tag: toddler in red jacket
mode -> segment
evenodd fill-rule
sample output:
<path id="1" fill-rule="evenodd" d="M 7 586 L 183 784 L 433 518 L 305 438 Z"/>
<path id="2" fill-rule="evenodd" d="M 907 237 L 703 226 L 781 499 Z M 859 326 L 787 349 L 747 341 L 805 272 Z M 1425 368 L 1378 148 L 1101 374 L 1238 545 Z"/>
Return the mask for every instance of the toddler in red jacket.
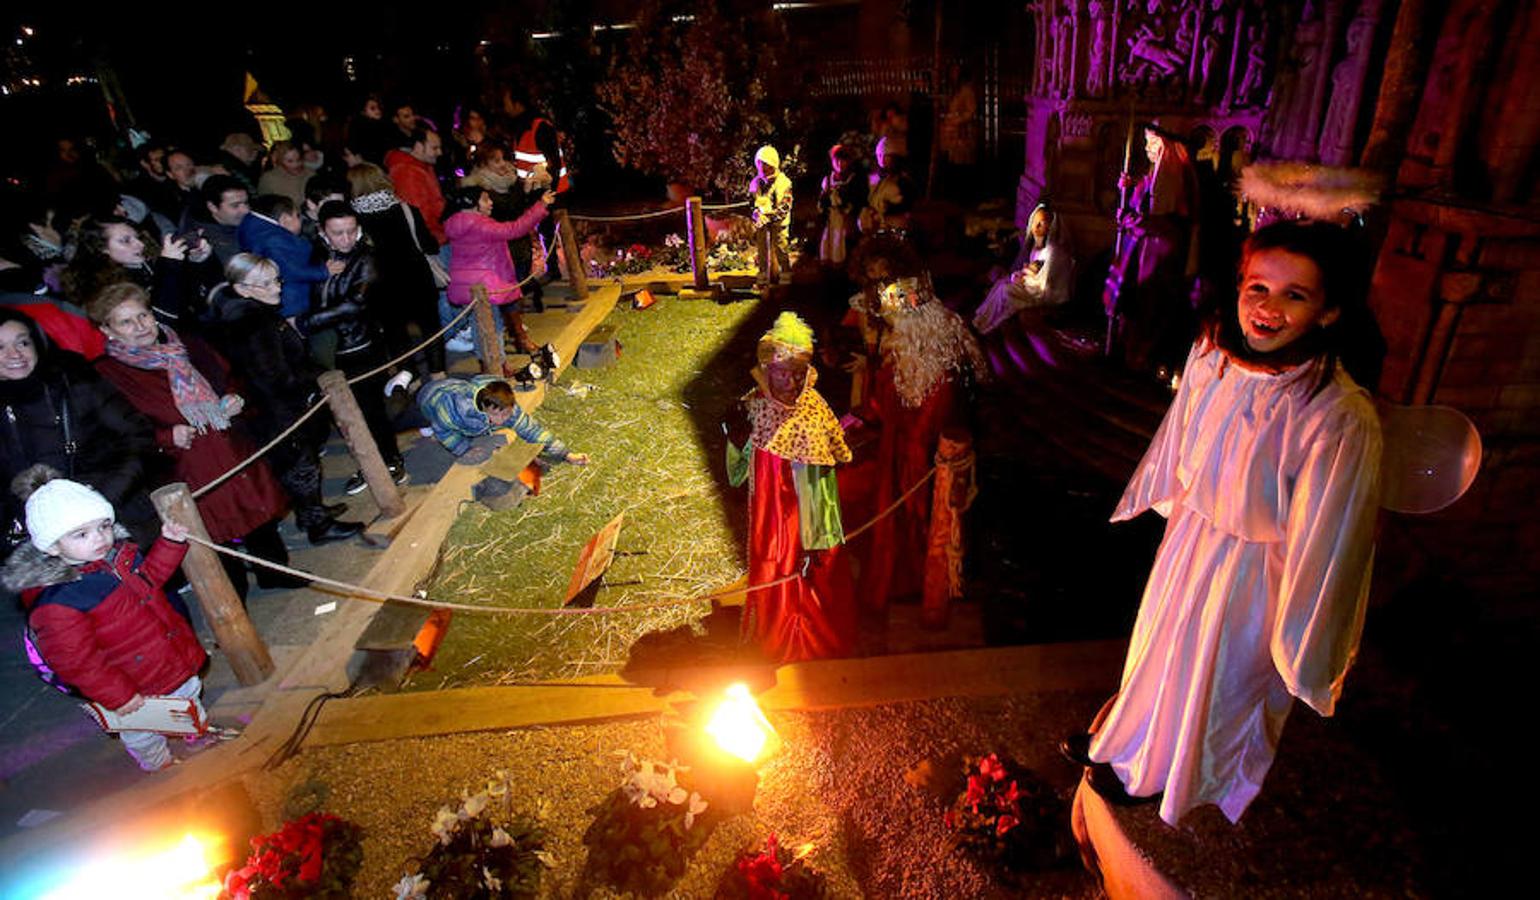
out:
<path id="1" fill-rule="evenodd" d="M 162 588 L 186 554 L 186 528 L 168 521 L 148 552 L 143 555 L 116 521 L 112 505 L 91 487 L 59 477 L 45 466 L 35 466 L 19 475 L 12 486 L 24 499 L 29 540 L 16 549 L 0 573 L 6 587 L 21 594 L 38 652 L 60 680 L 85 697 L 124 716 L 141 708 L 147 696 L 199 697 L 202 686 L 198 674 L 207 656 L 191 627 L 170 605 Z M 144 771 L 158 771 L 174 763 L 165 736 L 154 732 L 119 732 L 127 750 Z"/>

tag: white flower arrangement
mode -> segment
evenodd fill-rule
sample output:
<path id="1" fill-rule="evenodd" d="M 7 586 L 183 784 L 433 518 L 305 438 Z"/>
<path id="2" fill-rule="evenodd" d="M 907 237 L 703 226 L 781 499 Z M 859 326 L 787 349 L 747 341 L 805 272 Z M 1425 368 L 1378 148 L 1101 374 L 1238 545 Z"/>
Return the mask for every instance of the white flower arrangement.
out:
<path id="1" fill-rule="evenodd" d="M 696 792 L 686 790 L 677 783 L 678 774 L 689 771 L 688 767 L 678 765 L 677 762 L 663 763 L 655 760 L 639 758 L 629 751 L 616 751 L 622 757 L 621 768 L 626 778 L 621 787 L 624 796 L 632 803 L 640 808 L 649 809 L 664 803 L 685 807 L 685 826 L 692 827 L 696 817 L 707 809 L 708 803 Z"/>
<path id="2" fill-rule="evenodd" d="M 395 900 L 422 900 L 436 881 L 438 893 L 455 896 L 484 895 L 495 897 L 529 895 L 539 887 L 539 871 L 556 867 L 557 859 L 544 849 L 545 830 L 542 824 L 549 811 L 549 803 L 540 803 L 537 815 L 513 815 L 513 789 L 508 773 L 499 769 L 477 792 L 462 791 L 459 805 L 444 805 L 436 811 L 430 829 L 438 843 L 418 861 L 419 872 L 405 876 L 395 886 Z M 470 853 L 474 858 L 474 867 L 468 869 L 455 861 Z"/>
<path id="3" fill-rule="evenodd" d="M 427 892 L 430 882 L 420 874 L 405 875 L 394 887 L 395 893 L 394 900 L 424 900 L 427 896 Z"/>

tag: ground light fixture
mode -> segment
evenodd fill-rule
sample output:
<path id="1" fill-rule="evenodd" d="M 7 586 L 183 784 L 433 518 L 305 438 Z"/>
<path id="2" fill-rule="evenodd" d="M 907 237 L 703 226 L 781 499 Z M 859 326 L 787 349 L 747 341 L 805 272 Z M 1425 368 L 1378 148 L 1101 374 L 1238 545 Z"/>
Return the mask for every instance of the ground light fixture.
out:
<path id="1" fill-rule="evenodd" d="M 701 699 L 665 716 L 662 724 L 669 757 L 687 767 L 690 785 L 718 811 L 728 814 L 751 811 L 759 779 L 758 769 L 777 752 L 782 741 L 756 703 L 746 682 L 735 682 L 696 693 Z"/>
<path id="2" fill-rule="evenodd" d="M 511 376 L 516 390 L 523 391 L 533 390 L 537 382 L 545 378 L 545 370 L 536 360 L 531 361 L 513 371 Z"/>
<path id="3" fill-rule="evenodd" d="M 722 751 L 750 765 L 756 765 L 779 748 L 779 737 L 755 701 L 745 682 L 734 682 L 726 688 L 723 697 L 707 715 L 704 730 Z"/>
<path id="4" fill-rule="evenodd" d="M 214 900 L 221 892 L 221 884 L 214 876 L 210 857 L 217 854 L 221 841 L 211 835 L 187 833 L 171 844 L 154 845 L 126 853 L 97 859 L 83 866 L 63 885 L 38 895 L 43 900 L 97 900 L 109 897 L 119 900 Z"/>

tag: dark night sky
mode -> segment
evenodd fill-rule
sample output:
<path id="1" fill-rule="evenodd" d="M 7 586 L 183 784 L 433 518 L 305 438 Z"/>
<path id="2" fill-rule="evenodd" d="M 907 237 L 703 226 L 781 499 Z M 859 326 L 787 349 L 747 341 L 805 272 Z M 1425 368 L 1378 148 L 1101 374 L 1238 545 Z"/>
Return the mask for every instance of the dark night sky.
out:
<path id="1" fill-rule="evenodd" d="M 124 4 L 88 9 L 69 4 L 32 3 L 0 13 L 3 40 L 13 41 L 24 23 L 35 30 L 24 52 L 54 85 L 70 73 L 92 71 L 92 58 L 105 58 L 119 77 L 136 123 L 159 138 L 194 147 L 212 147 L 226 131 L 249 122 L 240 103 L 245 72 L 251 71 L 266 94 L 288 110 L 299 103 L 321 103 L 338 125 L 352 115 L 366 91 L 382 92 L 388 99 L 404 89 L 419 111 L 445 121 L 449 99 L 473 98 L 478 87 L 477 43 L 488 39 L 497 58 L 516 66 L 532 64 L 524 34 L 582 23 L 628 21 L 635 15 L 636 4 L 619 0 L 527 0 L 523 2 L 464 2 L 441 8 L 448 14 L 429 16 L 430 4 L 242 4 L 239 24 L 225 17 L 234 6 L 210 4 Z M 0 163 L 9 171 L 49 147 L 53 136 L 108 131 L 100 93 L 93 85 L 0 98 L 0 120 L 9 132 L 29 135 L 25 150 L 14 142 L 0 142 Z M 855 26 L 862 6 L 849 0 L 831 0 L 829 7 L 788 12 L 786 21 L 803 45 L 849 56 L 858 55 Z M 965 19 L 974 27 L 998 18 L 975 5 L 945 1 L 951 17 L 948 36 L 956 40 Z M 553 41 L 539 44 L 571 65 L 592 69 L 603 66 L 604 56 L 589 57 L 582 48 Z M 918 3 L 911 20 L 918 30 L 929 30 L 929 3 Z M 343 58 L 354 58 L 356 81 L 345 78 Z M 769 6 L 769 0 L 722 0 L 752 7 Z M 928 36 L 917 35 L 916 46 L 928 49 Z M 624 31 L 599 40 L 621 42 Z"/>

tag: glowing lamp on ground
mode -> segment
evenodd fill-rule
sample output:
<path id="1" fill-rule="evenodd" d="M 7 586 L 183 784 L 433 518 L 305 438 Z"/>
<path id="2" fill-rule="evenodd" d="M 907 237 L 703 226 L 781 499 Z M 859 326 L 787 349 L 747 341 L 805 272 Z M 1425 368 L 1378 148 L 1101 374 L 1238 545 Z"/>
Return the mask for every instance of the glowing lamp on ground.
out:
<path id="1" fill-rule="evenodd" d="M 108 897 L 165 900 L 214 900 L 220 893 L 221 885 L 212 875 L 209 855 L 212 848 L 208 839 L 188 833 L 181 841 L 170 847 L 138 854 L 132 857 L 104 860 L 87 867 L 67 884 L 45 895 L 45 900 L 67 900 Z"/>
<path id="2" fill-rule="evenodd" d="M 714 740 L 721 750 L 752 765 L 774 750 L 774 745 L 778 740 L 776 733 L 752 697 L 746 684 L 738 681 L 727 688 L 725 697 L 707 719 L 705 730 Z"/>

